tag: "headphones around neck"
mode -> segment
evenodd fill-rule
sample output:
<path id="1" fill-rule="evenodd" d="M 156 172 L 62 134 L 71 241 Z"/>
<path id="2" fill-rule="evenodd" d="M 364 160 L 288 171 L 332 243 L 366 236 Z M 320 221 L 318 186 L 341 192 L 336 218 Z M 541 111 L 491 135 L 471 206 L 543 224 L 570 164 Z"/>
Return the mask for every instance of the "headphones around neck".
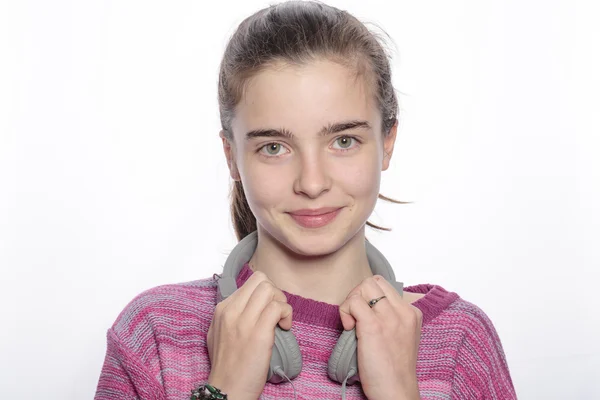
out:
<path id="1" fill-rule="evenodd" d="M 297 341 L 291 330 L 285 331 L 277 325 L 275 329 L 275 340 L 268 373 L 267 381 L 273 383 L 285 382 L 285 378 L 292 379 L 299 375 L 302 368 L 302 359 Z M 328 374 L 331 379 L 337 382 L 350 385 L 360 380 L 358 373 L 358 368 L 356 351 L 357 343 L 355 328 L 348 331 L 344 330 L 340 336 L 328 361 Z M 232 294 L 238 289 L 236 279 L 245 263 L 250 260 L 256 249 L 258 241 L 257 231 L 254 231 L 241 240 L 233 249 L 226 261 L 222 275 L 218 281 L 217 302 L 221 302 Z M 396 282 L 394 272 L 386 258 L 373 245 L 366 241 L 366 251 L 369 264 L 374 275 L 381 275 L 397 289 L 402 297 L 403 291 L 403 282 Z"/>

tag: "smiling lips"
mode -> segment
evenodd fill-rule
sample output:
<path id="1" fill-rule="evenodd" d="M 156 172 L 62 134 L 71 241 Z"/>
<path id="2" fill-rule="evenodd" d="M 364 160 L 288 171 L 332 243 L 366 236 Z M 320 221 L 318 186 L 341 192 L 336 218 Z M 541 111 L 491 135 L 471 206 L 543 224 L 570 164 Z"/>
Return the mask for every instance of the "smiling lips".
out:
<path id="1" fill-rule="evenodd" d="M 305 209 L 289 212 L 290 216 L 300 225 L 306 228 L 318 228 L 326 225 L 332 221 L 338 215 L 342 208 L 340 207 L 326 207 L 328 208 L 312 209 Z"/>

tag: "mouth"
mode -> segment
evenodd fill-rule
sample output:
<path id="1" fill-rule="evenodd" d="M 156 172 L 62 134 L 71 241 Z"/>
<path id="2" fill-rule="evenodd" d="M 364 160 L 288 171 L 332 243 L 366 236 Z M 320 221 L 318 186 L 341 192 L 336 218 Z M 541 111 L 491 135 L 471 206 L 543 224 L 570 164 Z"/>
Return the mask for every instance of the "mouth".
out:
<path id="1" fill-rule="evenodd" d="M 288 213 L 295 222 L 301 226 L 307 228 L 320 228 L 332 222 L 341 211 L 343 207 L 326 207 L 328 208 L 312 209 L 305 209 L 293 211 Z"/>

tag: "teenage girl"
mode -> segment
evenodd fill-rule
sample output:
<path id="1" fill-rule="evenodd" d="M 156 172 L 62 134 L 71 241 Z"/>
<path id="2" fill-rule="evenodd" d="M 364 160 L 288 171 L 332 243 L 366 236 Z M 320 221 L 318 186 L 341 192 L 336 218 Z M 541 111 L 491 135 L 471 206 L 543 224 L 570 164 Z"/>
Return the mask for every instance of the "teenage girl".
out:
<path id="1" fill-rule="evenodd" d="M 233 183 L 231 212 L 239 242 L 220 274 L 191 282 L 159 286 L 140 294 L 126 307 L 109 330 L 107 352 L 95 399 L 174 399 L 227 398 L 234 400 L 279 399 L 331 399 L 336 398 L 381 400 L 446 399 L 516 399 L 502 344 L 490 319 L 480 308 L 438 285 L 424 284 L 402 288 L 385 258 L 364 237 L 368 220 L 380 195 L 380 177 L 390 164 L 398 127 L 398 105 L 392 81 L 389 60 L 380 39 L 349 13 L 317 2 L 285 2 L 259 11 L 242 22 L 225 50 L 220 69 L 218 91 L 222 128 L 220 136 Z"/>

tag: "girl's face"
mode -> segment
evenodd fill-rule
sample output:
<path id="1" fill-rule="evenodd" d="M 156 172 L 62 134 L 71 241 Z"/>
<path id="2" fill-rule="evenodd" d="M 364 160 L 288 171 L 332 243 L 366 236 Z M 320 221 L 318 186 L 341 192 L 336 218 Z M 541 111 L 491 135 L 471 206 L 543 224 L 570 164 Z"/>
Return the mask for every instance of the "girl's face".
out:
<path id="1" fill-rule="evenodd" d="M 339 64 L 323 60 L 301 67 L 279 66 L 265 70 L 251 79 L 243 98 L 237 106 L 232 128 L 234 137 L 232 144 L 222 136 L 225 152 L 233 179 L 242 181 L 248 202 L 260 229 L 283 244 L 295 253 L 308 256 L 328 254 L 336 251 L 363 229 L 373 210 L 379 193 L 381 171 L 388 168 L 396 135 L 397 125 L 385 139 L 381 131 L 381 116 L 363 78 L 355 79 L 351 71 Z M 323 216 L 305 216 L 307 210 Z"/>

